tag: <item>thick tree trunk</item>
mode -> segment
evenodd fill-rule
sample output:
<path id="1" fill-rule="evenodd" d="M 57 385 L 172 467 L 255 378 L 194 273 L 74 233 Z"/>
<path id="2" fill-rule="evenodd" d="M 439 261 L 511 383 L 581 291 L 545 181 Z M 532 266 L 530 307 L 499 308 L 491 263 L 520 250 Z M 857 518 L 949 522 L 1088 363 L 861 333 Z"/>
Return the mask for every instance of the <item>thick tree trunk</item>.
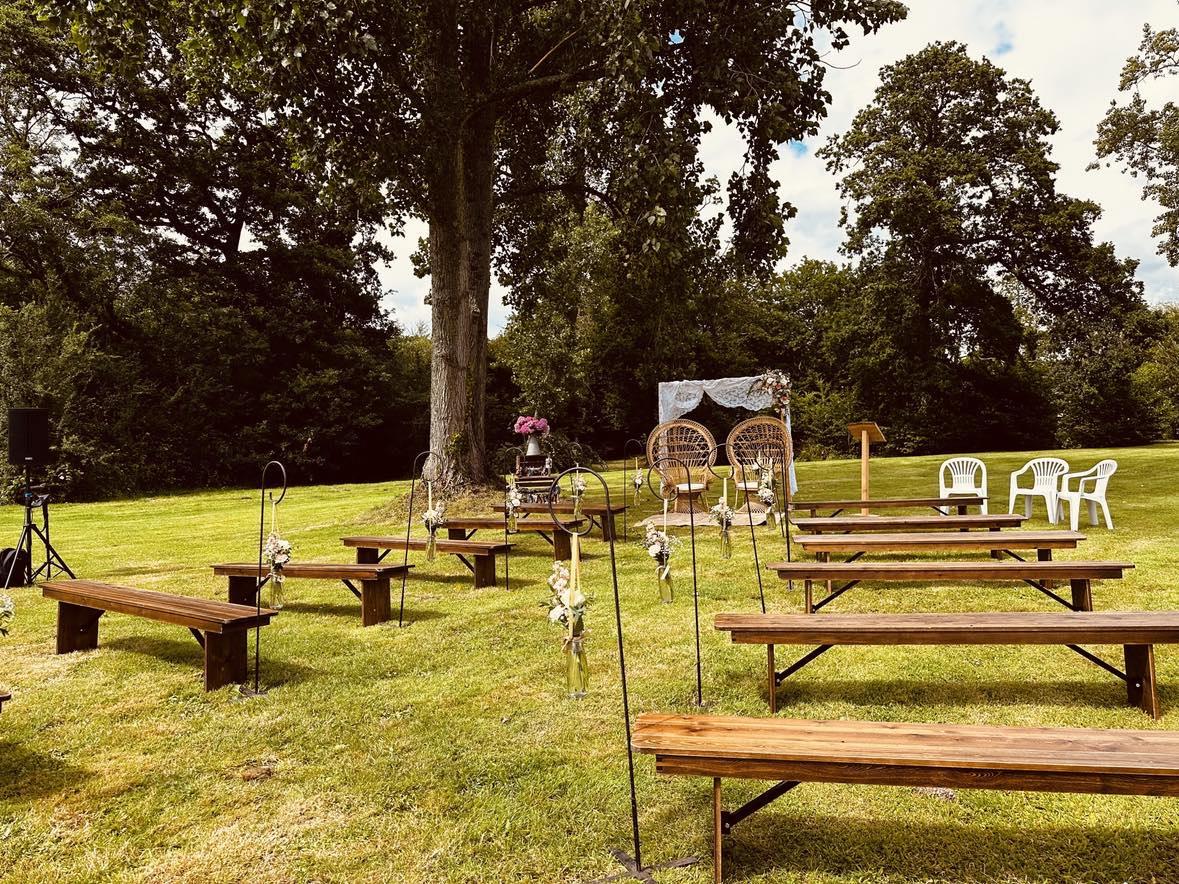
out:
<path id="1" fill-rule="evenodd" d="M 479 484 L 487 479 L 485 436 L 486 367 L 491 258 L 494 169 L 494 112 L 490 109 L 474 112 L 453 124 L 453 142 L 438 158 L 432 186 L 432 216 L 429 220 L 433 353 L 432 358 L 430 448 L 440 456 L 441 477 L 448 483 Z M 468 83 L 466 92 L 480 94 L 489 76 L 490 52 L 483 44 L 492 38 L 488 32 L 483 40 L 474 40 L 465 47 L 476 59 L 468 68 L 476 83 Z"/>

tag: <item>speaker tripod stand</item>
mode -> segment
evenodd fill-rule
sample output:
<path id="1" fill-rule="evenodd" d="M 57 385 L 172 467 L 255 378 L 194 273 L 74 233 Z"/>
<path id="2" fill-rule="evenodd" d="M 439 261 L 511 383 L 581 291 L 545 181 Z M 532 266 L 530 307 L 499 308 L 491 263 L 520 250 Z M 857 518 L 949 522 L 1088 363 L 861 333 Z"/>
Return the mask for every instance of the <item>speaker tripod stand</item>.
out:
<path id="1" fill-rule="evenodd" d="M 72 579 L 76 576 L 50 542 L 48 501 L 50 496 L 41 488 L 35 490 L 30 481 L 26 466 L 24 490 L 22 495 L 24 508 L 24 521 L 19 541 L 16 546 L 17 551 L 26 550 L 30 574 L 30 583 L 35 583 L 42 574 L 48 579 L 52 579 L 55 568 L 65 573 Z M 34 538 L 39 539 L 45 547 L 45 560 L 34 571 L 32 567 Z M 6 592 L 12 585 L 18 562 L 15 554 L 5 574 L 4 589 Z M 38 525 L 34 522 L 33 513 L 34 508 L 41 508 L 42 524 Z"/>

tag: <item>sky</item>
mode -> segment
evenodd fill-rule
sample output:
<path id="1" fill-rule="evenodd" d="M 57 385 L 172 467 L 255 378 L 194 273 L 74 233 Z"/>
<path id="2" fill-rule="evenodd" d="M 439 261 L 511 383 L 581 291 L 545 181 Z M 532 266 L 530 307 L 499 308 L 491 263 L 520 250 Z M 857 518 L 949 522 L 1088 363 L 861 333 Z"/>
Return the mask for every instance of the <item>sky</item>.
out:
<path id="1" fill-rule="evenodd" d="M 844 132 L 856 112 L 871 101 L 879 80 L 879 70 L 937 39 L 962 41 L 974 57 L 985 56 L 1012 75 L 1028 79 L 1043 105 L 1056 113 L 1061 127 L 1053 142 L 1053 157 L 1060 166 L 1057 188 L 1070 196 L 1095 200 L 1105 211 L 1095 226 L 1097 238 L 1114 242 L 1120 257 L 1139 258 L 1138 275 L 1150 303 L 1179 302 L 1179 274 L 1156 253 L 1156 242 L 1150 232 L 1158 207 L 1141 199 L 1141 182 L 1115 167 L 1086 170 L 1095 159 L 1093 144 L 1097 126 L 1115 93 L 1123 61 L 1137 49 L 1145 22 L 1159 28 L 1179 25 L 1179 5 L 1173 0 L 1136 0 L 1115 4 L 1105 0 L 910 0 L 908 19 L 865 37 L 854 33 L 851 47 L 832 58 L 825 85 L 834 98 L 818 136 L 783 146 L 782 157 L 772 169 L 783 198 L 798 207 L 798 215 L 785 226 L 791 249 L 783 266 L 790 266 L 805 257 L 838 260 L 843 235 L 838 223 L 841 205 L 835 179 L 813 153 L 833 134 Z M 381 271 L 382 282 L 392 293 L 385 303 L 408 332 L 429 321 L 429 309 L 424 302 L 430 280 L 414 278 L 409 257 L 427 228 L 423 221 L 409 220 L 402 238 L 391 241 L 397 257 Z M 713 131 L 704 138 L 700 151 L 706 170 L 723 181 L 742 163 L 743 143 L 736 132 L 715 119 Z M 492 336 L 502 329 L 509 315 L 501 300 L 503 290 L 493 283 L 489 321 Z"/>

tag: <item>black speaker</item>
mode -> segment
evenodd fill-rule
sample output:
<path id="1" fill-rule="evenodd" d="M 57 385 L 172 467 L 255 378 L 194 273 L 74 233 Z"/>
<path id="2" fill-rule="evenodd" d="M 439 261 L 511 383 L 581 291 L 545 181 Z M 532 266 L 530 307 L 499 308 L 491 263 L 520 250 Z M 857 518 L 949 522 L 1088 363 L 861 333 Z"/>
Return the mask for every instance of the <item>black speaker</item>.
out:
<path id="1" fill-rule="evenodd" d="M 9 463 L 15 465 L 43 465 L 49 462 L 49 425 L 47 408 L 10 408 L 8 412 L 8 455 Z"/>

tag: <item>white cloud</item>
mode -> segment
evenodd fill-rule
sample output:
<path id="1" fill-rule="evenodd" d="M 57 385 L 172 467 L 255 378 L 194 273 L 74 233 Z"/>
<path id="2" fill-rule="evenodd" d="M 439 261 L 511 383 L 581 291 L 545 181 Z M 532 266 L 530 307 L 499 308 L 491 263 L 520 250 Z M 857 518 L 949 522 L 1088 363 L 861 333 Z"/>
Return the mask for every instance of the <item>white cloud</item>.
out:
<path id="1" fill-rule="evenodd" d="M 1098 238 L 1114 241 L 1120 256 L 1140 259 L 1139 274 L 1150 302 L 1179 301 L 1179 275 L 1158 256 L 1150 229 L 1159 207 L 1141 200 L 1141 182 L 1114 168 L 1085 171 L 1094 158 L 1093 142 L 1097 126 L 1114 94 L 1123 61 L 1136 50 L 1144 22 L 1165 28 L 1179 23 L 1175 0 L 1140 0 L 1132 4 L 1112 4 L 1105 0 L 1000 0 L 948 3 L 943 0 L 910 0 L 908 18 L 871 36 L 854 39 L 851 48 L 833 59 L 826 84 L 834 99 L 819 136 L 785 149 L 774 169 L 783 197 L 798 207 L 798 216 L 787 224 L 791 263 L 805 257 L 837 259 L 842 233 L 838 226 L 840 203 L 833 178 L 813 153 L 831 134 L 845 131 L 856 111 L 871 101 L 882 68 L 938 39 L 964 42 L 973 56 L 986 55 L 1012 75 L 1029 79 L 1041 102 L 1056 113 L 1062 126 L 1054 141 L 1053 157 L 1060 164 L 1059 187 L 1068 195 L 1096 200 L 1105 210 L 1096 227 Z M 397 257 L 382 273 L 382 281 L 396 292 L 389 301 L 404 329 L 430 318 L 423 301 L 430 282 L 415 278 L 408 258 L 426 229 L 422 222 L 411 222 L 396 247 Z M 739 135 L 714 119 L 714 131 L 704 139 L 701 149 L 705 168 L 724 182 L 742 162 L 743 147 Z M 507 317 L 499 287 L 493 287 L 490 321 L 492 335 L 501 330 Z"/>

